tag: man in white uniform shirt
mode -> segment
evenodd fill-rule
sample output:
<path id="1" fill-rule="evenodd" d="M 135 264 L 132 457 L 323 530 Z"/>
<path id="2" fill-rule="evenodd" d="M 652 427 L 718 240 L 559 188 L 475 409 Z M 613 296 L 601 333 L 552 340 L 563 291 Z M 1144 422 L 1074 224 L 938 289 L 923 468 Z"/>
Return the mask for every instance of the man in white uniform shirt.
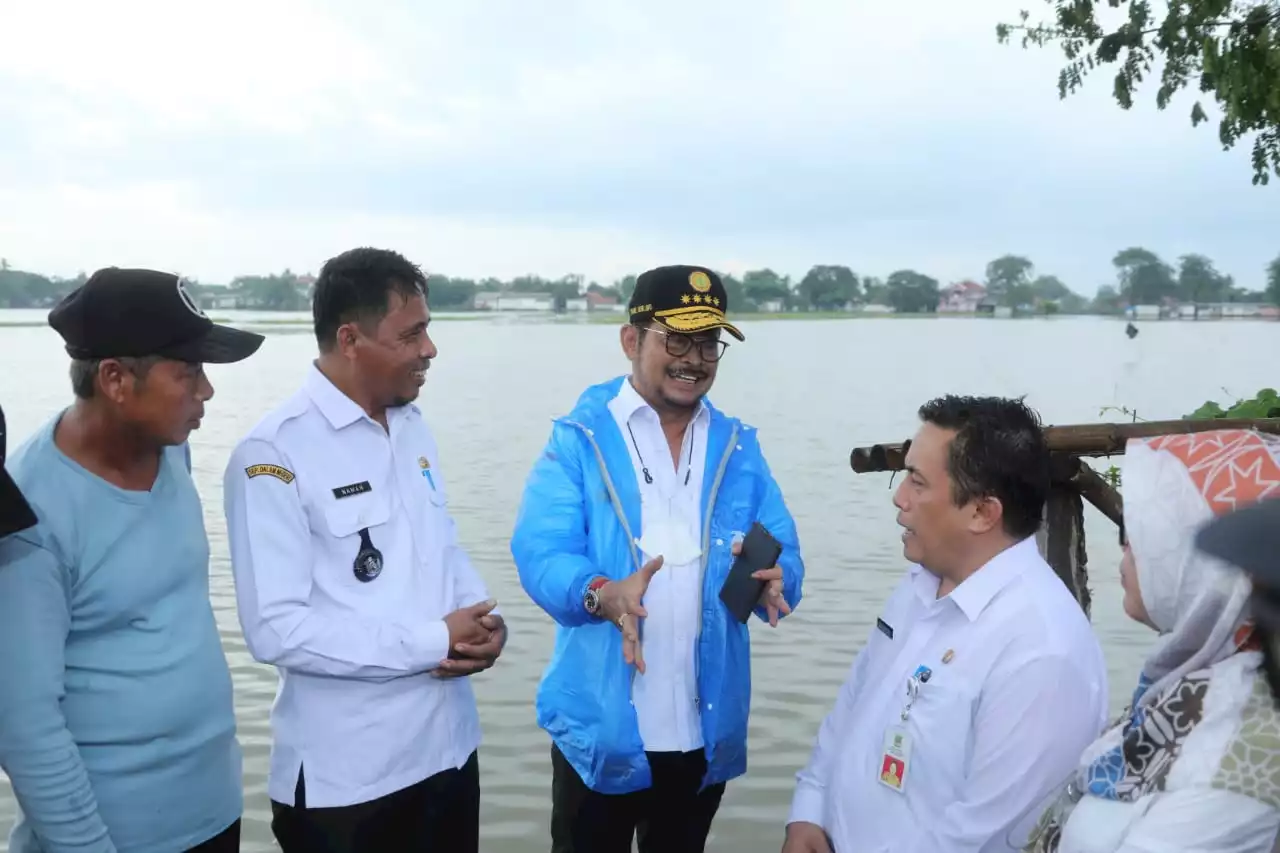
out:
<path id="1" fill-rule="evenodd" d="M 1073 772 L 1081 752 L 1104 728 L 1108 706 L 1105 666 L 1100 647 L 1080 606 L 1038 552 L 1035 540 L 1049 487 L 1049 455 L 1037 415 L 1017 400 L 948 396 L 928 403 L 918 411 L 923 423 L 906 452 L 906 475 L 894 495 L 906 558 L 914 564 L 887 602 L 819 734 L 809 763 L 799 774 L 782 853 L 1004 853 L 1022 846 L 1046 798 Z"/>
<path id="2" fill-rule="evenodd" d="M 327 261 L 316 280 L 313 313 L 320 354 L 297 393 L 257 424 L 233 451 L 225 476 L 225 504 L 240 620 L 250 653 L 280 670 L 280 688 L 272 713 L 273 743 L 268 788 L 273 808 L 273 831 L 285 853 L 373 853 L 380 850 L 477 853 L 479 802 L 477 751 L 481 731 L 468 675 L 493 665 L 507 634 L 483 583 L 459 545 L 434 439 L 414 401 L 437 350 L 430 338 L 426 279 L 418 268 L 393 251 L 357 248 Z"/>

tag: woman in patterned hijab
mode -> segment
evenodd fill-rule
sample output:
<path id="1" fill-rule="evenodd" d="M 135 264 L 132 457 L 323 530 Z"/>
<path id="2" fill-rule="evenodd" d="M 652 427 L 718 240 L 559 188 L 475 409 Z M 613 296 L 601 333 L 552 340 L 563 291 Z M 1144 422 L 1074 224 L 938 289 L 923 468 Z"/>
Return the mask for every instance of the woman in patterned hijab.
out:
<path id="1" fill-rule="evenodd" d="M 1123 465 L 1125 537 L 1121 574 L 1126 614 L 1159 632 L 1161 639 L 1142 669 L 1131 705 L 1114 726 L 1084 752 L 1077 775 L 1042 819 L 1025 850 L 1047 853 L 1271 853 L 1280 827 L 1280 719 L 1260 670 L 1261 657 L 1246 608 L 1250 587 L 1244 576 L 1194 548 L 1194 533 L 1208 520 L 1235 507 L 1280 494 L 1280 439 L 1250 431 L 1223 430 L 1130 441 Z"/>

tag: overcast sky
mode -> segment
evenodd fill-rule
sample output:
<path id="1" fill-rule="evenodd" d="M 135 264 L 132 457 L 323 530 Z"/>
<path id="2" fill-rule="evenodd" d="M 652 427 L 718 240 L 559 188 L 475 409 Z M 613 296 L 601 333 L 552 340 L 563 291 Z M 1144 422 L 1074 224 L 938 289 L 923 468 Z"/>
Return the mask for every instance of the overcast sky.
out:
<path id="1" fill-rule="evenodd" d="M 1144 245 L 1168 257 L 1201 251 L 1245 286 L 1261 288 L 1264 264 L 1280 253 L 1280 185 L 1252 187 L 1247 146 L 1223 153 L 1213 127 L 1189 128 L 1187 99 L 1160 114 L 1149 90 L 1128 114 L 1109 100 L 1110 78 L 1099 75 L 1085 93 L 1060 101 L 1055 90 L 1059 53 L 997 46 L 993 26 L 1040 0 L 684 0 L 379 0 L 362 5 L 338 0 L 231 0 L 199 6 L 170 2 L 0 0 L 0 254 L 15 266 L 63 276 L 115 264 L 168 268 L 211 283 L 254 272 L 316 270 L 329 255 L 362 243 L 397 248 L 432 272 L 468 276 L 579 273 L 602 282 L 663 262 L 699 263 L 734 272 L 764 266 L 799 277 L 815 263 L 842 263 L 867 276 L 911 267 L 947 282 L 981 275 L 988 259 L 1019 252 L 1085 295 L 1115 277 L 1109 259 L 1126 245 Z"/>

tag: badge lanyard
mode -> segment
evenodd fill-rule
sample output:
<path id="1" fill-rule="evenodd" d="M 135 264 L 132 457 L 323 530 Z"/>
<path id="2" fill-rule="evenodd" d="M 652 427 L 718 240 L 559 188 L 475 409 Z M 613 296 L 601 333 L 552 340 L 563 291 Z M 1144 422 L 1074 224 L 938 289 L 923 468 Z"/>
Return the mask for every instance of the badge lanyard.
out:
<path id="1" fill-rule="evenodd" d="M 361 547 L 353 563 L 353 571 L 357 579 L 362 582 L 367 583 L 377 578 L 381 573 L 383 566 L 383 555 L 372 543 L 367 526 L 359 531 Z"/>
<path id="2" fill-rule="evenodd" d="M 906 701 L 900 713 L 900 722 L 889 726 L 885 732 L 884 749 L 878 772 L 878 781 L 883 785 L 899 793 L 904 792 L 910 766 L 912 741 L 905 724 L 909 721 L 911 710 L 918 698 L 922 687 L 930 680 L 932 673 L 928 667 L 920 665 L 907 680 L 906 691 Z"/>

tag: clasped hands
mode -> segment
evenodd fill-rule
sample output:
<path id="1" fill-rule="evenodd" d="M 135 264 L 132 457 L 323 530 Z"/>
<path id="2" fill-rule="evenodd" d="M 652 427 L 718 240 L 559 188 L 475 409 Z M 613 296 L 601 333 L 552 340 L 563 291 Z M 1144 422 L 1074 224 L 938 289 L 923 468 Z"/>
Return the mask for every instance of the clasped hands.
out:
<path id="1" fill-rule="evenodd" d="M 496 601 L 492 599 L 451 612 L 444 620 L 449 632 L 449 657 L 440 662 L 432 674 L 439 678 L 452 678 L 468 676 L 492 667 L 505 646 L 507 631 L 503 618 L 491 612 L 496 606 Z"/>
<path id="2" fill-rule="evenodd" d="M 642 600 L 652 579 L 663 564 L 663 557 L 659 555 L 646 563 L 636 572 L 621 581 L 610 581 L 598 590 L 601 616 L 615 624 L 622 633 L 624 658 L 628 664 L 633 664 L 642 675 L 645 671 L 642 647 L 640 642 L 638 620 L 647 616 Z M 783 595 L 783 569 L 776 566 L 753 572 L 753 577 L 766 583 L 758 603 L 766 609 L 770 625 L 776 628 L 780 615 L 790 614 L 791 610 Z M 734 542 L 731 553 L 736 556 L 741 552 L 741 542 Z"/>

